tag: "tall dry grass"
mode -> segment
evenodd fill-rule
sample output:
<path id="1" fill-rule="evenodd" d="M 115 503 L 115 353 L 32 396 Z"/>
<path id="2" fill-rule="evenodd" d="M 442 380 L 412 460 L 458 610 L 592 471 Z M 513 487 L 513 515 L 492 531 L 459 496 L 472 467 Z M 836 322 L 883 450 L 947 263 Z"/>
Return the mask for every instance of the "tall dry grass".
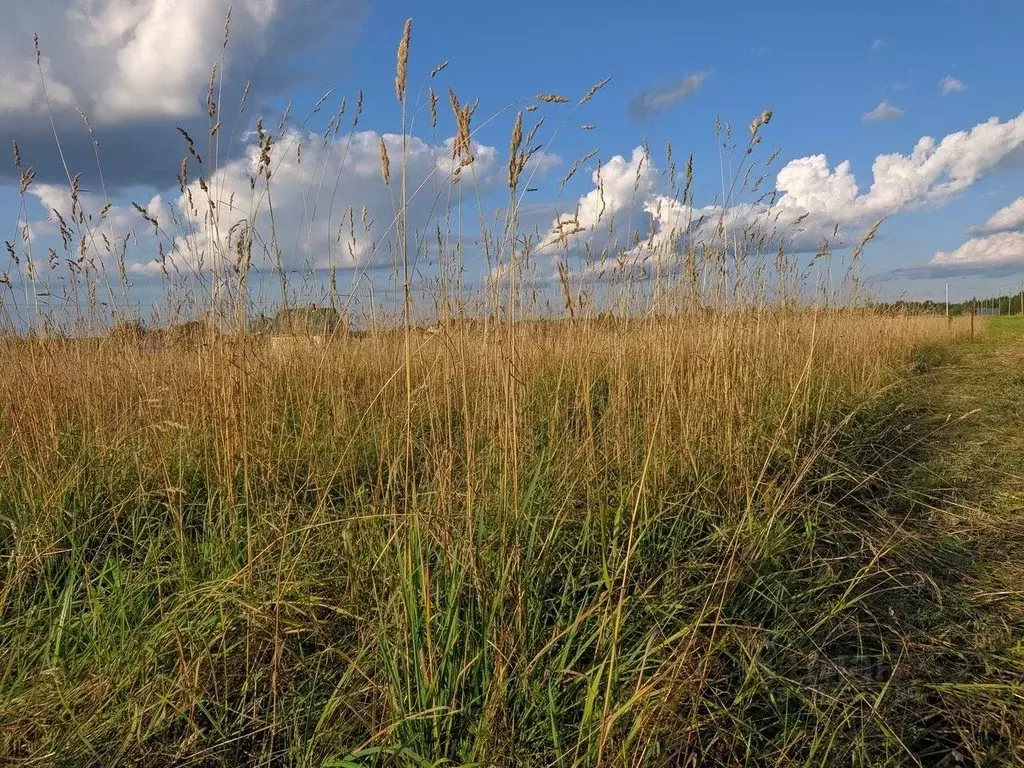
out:
<path id="1" fill-rule="evenodd" d="M 137 332 L 123 258 L 81 255 L 64 282 L 69 315 L 48 314 L 32 296 L 42 283 L 25 280 L 19 305 L 8 294 L 9 331 L 0 343 L 0 644 L 0 756 L 39 765 L 621 765 L 901 763 L 917 727 L 905 690 L 840 674 L 821 680 L 821 661 L 850 655 L 893 666 L 904 651 L 899 624 L 882 620 L 888 594 L 911 590 L 924 539 L 896 537 L 916 510 L 899 484 L 918 436 L 887 433 L 896 398 L 921 349 L 964 338 L 966 321 L 877 316 L 857 306 L 855 271 L 841 289 L 826 294 L 767 236 L 702 243 L 684 237 L 664 248 L 645 275 L 620 259 L 619 277 L 586 285 L 560 260 L 554 289 L 563 309 L 554 314 L 532 299 L 534 258 L 517 223 L 532 134 L 523 139 L 523 113 L 513 119 L 506 216 L 489 238 L 498 278 L 475 293 L 460 283 L 458 212 L 472 204 L 454 181 L 437 239 L 454 242 L 432 288 L 431 329 L 417 327 L 411 227 L 405 157 L 391 157 L 381 139 L 381 179 L 396 188 L 393 249 L 400 298 L 390 326 L 374 313 L 357 320 L 336 293 L 337 269 L 329 270 L 329 305 L 347 320 L 324 344 L 276 345 L 250 331 L 252 242 L 283 242 L 284 233 L 241 231 L 230 248 L 182 233 L 195 273 L 167 279 L 167 307 L 189 306 L 214 318 L 188 334 Z M 472 176 L 474 107 L 453 95 L 455 179 Z M 261 125 L 252 211 L 271 201 L 275 135 Z M 406 27 L 398 50 L 396 91 L 406 132 L 411 29 Z M 72 214 L 60 222 L 70 249 L 95 237 L 88 217 Z M 741 186 L 768 113 L 755 121 L 732 184 Z M 224 133 L 211 95 L 211 143 Z M 677 194 L 693 201 L 690 165 Z M 280 298 L 287 305 L 291 277 L 282 267 Z M 564 107 L 565 97 L 542 94 L 540 104 Z M 197 166 L 196 140 L 186 135 L 187 156 Z M 201 184 L 215 201 L 215 170 Z"/>
<path id="2" fill-rule="evenodd" d="M 743 721 L 745 705 L 708 698 L 745 684 L 734 676 L 765 653 L 784 658 L 789 674 L 805 674 L 818 644 L 853 642 L 857 611 L 846 603 L 881 572 L 850 572 L 861 550 L 821 555 L 825 485 L 861 482 L 847 459 L 853 420 L 874 409 L 921 345 L 951 338 L 945 320 L 763 311 L 635 323 L 537 324 L 491 331 L 456 326 L 408 338 L 387 334 L 337 340 L 324 348 L 281 355 L 250 338 L 215 339 L 213 348 L 141 350 L 122 341 L 7 341 L 0 384 L 5 452 L 1 479 L 7 552 L 0 603 L 6 647 L 2 750 L 13 756 L 53 755 L 98 764 L 124 760 L 243 762 L 373 764 L 384 753 L 398 765 L 447 759 L 481 763 L 624 764 L 674 761 L 683 754 L 723 757 L 744 749 L 798 749 L 806 738 L 841 740 L 854 728 L 868 745 L 886 732 L 867 715 L 806 706 L 795 723 L 771 734 Z M 507 366 L 507 333 L 519 334 L 517 368 Z M 781 694 L 794 707 L 801 681 L 783 680 Z M 891 530 L 864 530 L 880 547 Z M 408 359 L 411 399 L 402 374 Z M 836 613 L 822 628 L 820 611 Z"/>

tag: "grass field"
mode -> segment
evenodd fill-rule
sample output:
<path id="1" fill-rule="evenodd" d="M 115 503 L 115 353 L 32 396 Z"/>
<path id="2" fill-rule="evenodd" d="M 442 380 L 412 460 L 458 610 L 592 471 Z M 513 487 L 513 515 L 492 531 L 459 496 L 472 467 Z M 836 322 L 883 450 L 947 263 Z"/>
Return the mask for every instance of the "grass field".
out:
<path id="1" fill-rule="evenodd" d="M 401 337 L 342 340 L 313 355 L 273 356 L 255 343 L 220 340 L 210 350 L 138 352 L 122 343 L 7 342 L 0 378 L 5 450 L 0 481 L 2 539 L 0 753 L 30 764 L 542 765 L 737 764 L 1005 764 L 1019 758 L 1024 721 L 1021 709 L 1020 475 L 1015 473 L 1021 396 L 1017 323 L 992 321 L 983 341 L 964 342 L 965 322 L 800 312 L 727 316 L 624 326 L 560 325 L 514 330 L 521 352 L 514 380 L 503 355 L 509 343 L 455 328 L 417 344 L 411 369 L 415 408 L 405 410 Z"/>
<path id="2" fill-rule="evenodd" d="M 381 181 L 395 206 L 387 237 L 350 266 L 357 288 L 375 256 L 392 256 L 390 312 L 353 317 L 339 299 L 335 264 L 329 267 L 320 315 L 336 323 L 324 332 L 269 335 L 274 319 L 256 325 L 253 261 L 309 234 L 273 230 L 271 179 L 299 131 L 258 127 L 250 186 L 225 206 L 214 166 L 223 130 L 210 76 L 209 137 L 184 137 L 178 234 L 137 203 L 145 227 L 187 268 L 175 275 L 164 258 L 148 329 L 121 252 L 95 234 L 108 211 L 82 212 L 77 177 L 69 178 L 71 212 L 54 212 L 64 250 L 37 281 L 29 234 L 2 294 L 0 348 L 0 763 L 30 766 L 765 766 L 1004 765 L 1024 763 L 1024 484 L 1019 457 L 1024 447 L 1024 326 L 1018 318 L 912 316 L 871 311 L 858 280 L 859 257 L 879 224 L 845 255 L 788 253 L 779 232 L 737 225 L 729 205 L 766 206 L 755 151 L 772 112 L 755 117 L 745 144 L 719 121 L 719 139 L 733 144 L 716 221 L 600 247 L 522 228 L 519 219 L 537 127 L 523 129 L 534 110 L 582 108 L 602 82 L 577 101 L 549 93 L 516 107 L 510 137 L 507 204 L 493 230 L 472 231 L 474 105 L 452 94 L 451 154 L 435 162 L 436 199 L 425 222 L 410 220 L 410 200 L 430 187 L 408 188 L 408 27 L 396 53 L 400 136 L 379 137 Z M 489 272 L 472 297 L 463 287 L 464 242 L 484 241 Z M 693 215 L 692 161 L 663 173 L 680 210 Z M 432 249 L 436 270 L 418 301 L 416 263 Z M 355 260 L 359 212 L 354 206 L 340 216 Z M 285 311 L 294 275 L 261 262 L 264 274 L 277 275 Z M 23 199 L 35 178 L 15 150 Z M 541 289 L 533 266 L 542 259 L 554 270 Z M 329 184 L 311 175 L 309 206 Z M 233 223 L 226 210 L 248 206 L 248 219 Z M 302 161 L 321 168 L 314 140 Z M 437 126 L 437 96 L 422 105 Z M 330 141 L 344 142 L 340 111 Z"/>

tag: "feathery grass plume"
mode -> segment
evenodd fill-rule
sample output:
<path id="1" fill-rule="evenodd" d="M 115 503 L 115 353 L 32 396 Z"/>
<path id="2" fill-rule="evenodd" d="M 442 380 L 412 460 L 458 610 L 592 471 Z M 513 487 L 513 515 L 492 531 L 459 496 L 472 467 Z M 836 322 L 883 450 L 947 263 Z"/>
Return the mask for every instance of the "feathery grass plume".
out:
<path id="1" fill-rule="evenodd" d="M 689 203 L 692 192 L 693 177 L 694 179 L 693 153 L 688 154 L 684 177 L 684 187 L 681 199 L 684 204 Z"/>
<path id="2" fill-rule="evenodd" d="M 16 170 L 20 170 L 22 162 L 19 147 L 16 139 L 12 140 L 13 154 L 13 158 L 14 166 Z"/>
<path id="3" fill-rule="evenodd" d="M 153 226 L 155 232 L 159 230 L 159 224 L 157 219 L 151 216 L 145 207 L 134 201 L 131 201 L 131 205 L 141 216 L 146 222 Z"/>
<path id="4" fill-rule="evenodd" d="M 645 165 L 649 166 L 651 163 L 651 151 L 647 140 L 645 137 L 641 143 L 642 151 L 640 161 L 638 162 L 634 180 L 633 190 L 633 194 L 636 195 L 640 187 L 641 182 Z"/>
<path id="5" fill-rule="evenodd" d="M 35 177 L 36 173 L 34 169 L 30 167 L 22 172 L 20 175 L 19 186 L 19 195 L 23 195 L 27 192 Z"/>
<path id="6" fill-rule="evenodd" d="M 357 126 L 363 110 L 363 92 L 360 88 L 357 93 L 357 101 L 352 124 L 353 129 Z"/>
<path id="7" fill-rule="evenodd" d="M 449 65 L 449 61 L 445 60 L 440 64 L 435 67 L 429 74 L 429 78 L 432 79 L 436 77 L 440 73 L 446 69 Z"/>
<path id="8" fill-rule="evenodd" d="M 339 106 L 335 113 L 330 119 L 321 137 L 322 146 L 327 147 L 331 136 L 337 136 L 340 131 L 342 118 L 347 107 L 347 97 L 342 96 L 339 102 Z"/>
<path id="9" fill-rule="evenodd" d="M 82 208 L 79 193 L 79 187 L 81 176 L 81 172 L 77 172 L 72 178 L 70 188 L 71 214 L 71 218 L 81 224 L 84 222 L 84 212 Z"/>
<path id="10" fill-rule="evenodd" d="M 347 242 L 350 258 L 353 262 L 357 259 L 356 251 L 358 243 L 357 239 L 355 223 L 354 206 L 349 206 L 347 213 L 349 238 Z M 343 215 L 343 223 L 345 218 Z"/>
<path id="11" fill-rule="evenodd" d="M 542 102 L 560 104 L 566 103 L 570 100 L 566 97 L 554 94 L 537 94 L 536 99 Z"/>
<path id="12" fill-rule="evenodd" d="M 315 114 L 320 112 L 323 106 L 334 92 L 335 88 L 330 88 L 318 98 L 314 104 L 310 114 Z"/>
<path id="13" fill-rule="evenodd" d="M 389 185 L 390 181 L 390 161 L 386 144 L 382 135 L 379 139 L 379 155 L 382 179 L 385 185 Z"/>
<path id="14" fill-rule="evenodd" d="M 761 127 L 770 123 L 773 113 L 771 110 L 765 110 L 753 120 L 749 128 L 750 134 L 757 134 Z"/>
<path id="15" fill-rule="evenodd" d="M 272 173 L 271 166 L 271 154 L 273 143 L 273 138 L 271 133 L 265 130 L 262 119 L 258 119 L 256 127 L 257 133 L 257 140 L 258 158 L 256 175 L 264 174 L 266 180 L 269 181 Z"/>
<path id="16" fill-rule="evenodd" d="M 195 143 L 193 139 L 185 129 L 179 126 L 176 129 L 185 140 L 189 154 L 200 164 L 203 162 L 201 157 L 195 148 Z M 262 123 L 260 120 L 260 127 L 262 127 Z"/>
<path id="17" fill-rule="evenodd" d="M 602 89 L 611 81 L 612 77 L 610 75 L 590 88 L 590 89 L 578 103 L 579 106 L 589 101 Z"/>
<path id="18" fill-rule="evenodd" d="M 560 245 L 564 248 L 568 248 L 568 238 L 586 231 L 586 228 L 580 225 L 579 216 L 579 205 L 571 216 L 560 217 L 556 222 L 553 234 Z"/>
<path id="19" fill-rule="evenodd" d="M 475 159 L 472 152 L 471 135 L 472 137 L 471 120 L 477 106 L 476 102 L 461 105 L 454 91 L 449 88 L 449 100 L 456 122 L 456 135 L 453 144 L 452 156 L 459 161 L 459 167 L 467 166 L 473 163 Z"/>
<path id="20" fill-rule="evenodd" d="M 437 126 L 437 121 L 438 115 L 437 110 L 437 106 L 439 99 L 433 89 L 429 87 L 428 92 L 428 97 L 430 120 L 432 129 L 436 130 Z"/>
<path id="21" fill-rule="evenodd" d="M 868 243 L 875 239 L 878 230 L 887 217 L 882 217 L 875 221 L 852 251 L 850 260 L 851 266 L 855 265 L 859 262 Z"/>
<path id="22" fill-rule="evenodd" d="M 278 124 L 277 133 L 282 134 L 289 120 L 292 107 L 292 103 L 290 100 L 285 106 Z"/>
<path id="23" fill-rule="evenodd" d="M 229 6 L 226 13 L 223 29 L 222 51 L 226 50 L 228 46 L 229 40 L 233 7 Z"/>
<path id="24" fill-rule="evenodd" d="M 217 115 L 217 105 L 214 98 L 214 94 L 216 83 L 216 78 L 218 71 L 219 63 L 214 63 L 211 69 L 208 85 L 208 89 L 206 98 L 207 112 L 207 116 L 212 119 Z"/>
<path id="25" fill-rule="evenodd" d="M 397 58 L 395 84 L 396 97 L 399 102 L 403 101 L 405 96 L 410 39 L 411 33 L 412 18 L 406 20 L 402 36 L 397 51 Z"/>
<path id="26" fill-rule="evenodd" d="M 524 142 L 530 155 L 534 154 L 540 148 L 532 146 L 537 133 L 545 122 L 545 118 L 542 118 L 535 123 L 530 130 L 525 139 Z"/>
<path id="27" fill-rule="evenodd" d="M 569 284 L 569 271 L 564 261 L 560 260 L 557 263 L 557 275 L 563 299 L 565 309 L 569 316 L 570 323 L 575 321 L 575 315 L 571 291 Z"/>
<path id="28" fill-rule="evenodd" d="M 520 151 L 523 137 L 522 130 L 522 112 L 518 112 L 514 124 L 512 134 L 510 140 L 508 173 L 508 185 L 510 189 L 514 191 L 518 184 L 519 177 L 526 163 L 526 154 Z"/>
<path id="29" fill-rule="evenodd" d="M 565 187 L 568 182 L 576 173 L 581 166 L 598 154 L 599 149 L 595 149 L 582 156 L 574 160 L 565 176 L 560 180 L 560 189 Z"/>
<path id="30" fill-rule="evenodd" d="M 71 230 L 61 213 L 56 209 L 50 209 L 58 223 L 58 231 L 61 237 L 64 250 L 69 250 L 72 237 Z"/>
<path id="31" fill-rule="evenodd" d="M 188 156 L 183 156 L 180 162 L 177 178 L 178 186 L 181 193 L 184 194 L 189 181 L 188 168 Z"/>

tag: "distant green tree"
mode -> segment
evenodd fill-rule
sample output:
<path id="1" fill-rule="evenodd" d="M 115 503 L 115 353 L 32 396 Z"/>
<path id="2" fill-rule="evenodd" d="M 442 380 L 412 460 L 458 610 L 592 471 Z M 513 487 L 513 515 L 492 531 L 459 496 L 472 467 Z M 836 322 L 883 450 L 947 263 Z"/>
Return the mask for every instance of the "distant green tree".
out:
<path id="1" fill-rule="evenodd" d="M 328 307 L 321 307 L 311 304 L 304 306 L 280 310 L 267 324 L 269 331 L 276 333 L 304 334 L 313 335 L 328 335 L 343 329 L 343 317 L 336 309 Z"/>

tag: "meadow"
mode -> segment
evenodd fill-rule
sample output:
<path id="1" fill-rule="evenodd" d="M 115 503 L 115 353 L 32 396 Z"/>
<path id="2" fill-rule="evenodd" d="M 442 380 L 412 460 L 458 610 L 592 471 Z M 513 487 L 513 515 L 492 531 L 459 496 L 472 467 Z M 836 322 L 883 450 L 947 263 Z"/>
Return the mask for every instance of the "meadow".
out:
<path id="1" fill-rule="evenodd" d="M 1024 611 L 1019 594 L 1020 493 L 1011 456 L 1021 438 L 1006 428 L 994 453 L 973 414 L 973 397 L 1018 408 L 1017 334 L 1008 322 L 873 312 L 858 293 L 855 250 L 843 287 L 831 286 L 765 233 L 704 243 L 686 235 L 658 247 L 656 278 L 627 267 L 603 294 L 592 295 L 561 265 L 552 283 L 557 309 L 533 303 L 516 211 L 526 150 L 521 111 L 511 127 L 508 213 L 492 237 L 504 268 L 471 298 L 439 276 L 429 323 L 412 293 L 416 222 L 408 220 L 402 161 L 381 145 L 382 177 L 395 191 L 395 280 L 402 297 L 390 319 L 345 317 L 316 344 L 277 345 L 251 327 L 251 232 L 224 251 L 197 238 L 218 289 L 194 275 L 168 283 L 168 307 L 188 291 L 209 322 L 157 316 L 144 329 L 138 303 L 97 303 L 109 270 L 117 284 L 118 253 L 83 261 L 67 278 L 64 317 L 29 297 L 0 340 L 0 756 L 11 765 L 277 766 L 1004 765 L 1024 760 Z M 470 168 L 471 110 L 452 95 L 455 162 Z M 404 121 L 409 29 L 398 50 L 396 90 Z M 261 169 L 272 168 L 275 144 L 260 125 Z M 67 215 L 72 253 L 89 224 Z M 733 183 L 742 188 L 751 153 L 741 147 Z M 757 146 L 764 116 L 750 128 L 749 148 Z"/>

